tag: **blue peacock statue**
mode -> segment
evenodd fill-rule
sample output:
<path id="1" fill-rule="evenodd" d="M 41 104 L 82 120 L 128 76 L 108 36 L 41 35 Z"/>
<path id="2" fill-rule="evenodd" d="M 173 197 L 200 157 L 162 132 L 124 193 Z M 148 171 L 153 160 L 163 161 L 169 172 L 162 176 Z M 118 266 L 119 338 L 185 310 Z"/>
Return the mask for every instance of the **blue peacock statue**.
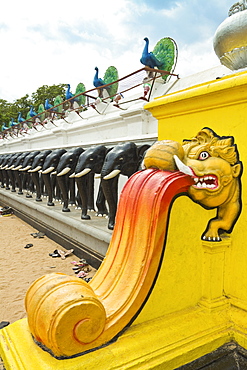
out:
<path id="1" fill-rule="evenodd" d="M 34 110 L 33 106 L 30 107 L 29 115 L 31 118 L 35 116 L 37 116 L 37 114 Z"/>
<path id="2" fill-rule="evenodd" d="M 75 94 L 72 93 L 70 89 L 70 84 L 67 84 L 67 88 L 65 96 L 66 100 L 71 99 L 69 102 L 70 104 L 70 108 L 73 109 L 74 107 L 74 103 L 75 101 L 78 105 L 79 106 L 85 104 L 85 96 L 83 95 L 77 96 L 77 95 L 86 91 L 85 87 L 83 83 L 79 83 L 77 86 Z"/>
<path id="3" fill-rule="evenodd" d="M 26 124 L 24 125 L 26 125 L 28 129 L 33 127 L 37 130 L 35 126 L 36 122 L 36 118 L 38 119 L 38 115 L 34 110 L 34 107 L 32 106 L 30 106 L 30 110 L 27 114 L 26 120 Z M 34 117 L 35 117 L 34 119 L 33 117 Z M 30 120 L 31 119 L 33 120 Z"/>
<path id="4" fill-rule="evenodd" d="M 117 69 L 113 66 L 109 66 L 111 67 L 108 67 L 104 75 L 104 79 L 99 78 L 99 71 L 98 67 L 94 67 L 96 72 L 93 81 L 93 85 L 97 88 L 98 92 L 98 96 L 103 99 L 103 91 L 106 90 L 108 95 L 108 96 L 112 97 L 116 95 L 118 87 L 118 82 L 104 88 L 101 87 L 105 85 L 113 82 L 118 80 L 118 73 Z"/>
<path id="5" fill-rule="evenodd" d="M 100 78 L 99 79 L 98 74 L 99 70 L 98 67 L 95 67 L 95 71 L 96 71 L 93 81 L 93 85 L 97 88 L 101 87 L 107 84 L 106 83 L 106 82 Z"/>
<path id="6" fill-rule="evenodd" d="M 52 120 L 54 117 L 55 113 L 57 110 L 57 108 L 53 108 L 55 107 L 51 104 L 50 105 L 49 99 L 46 99 L 45 102 L 44 106 L 45 110 L 48 110 L 47 115 L 48 113 L 48 117 Z"/>
<path id="7" fill-rule="evenodd" d="M 12 119 L 11 117 L 10 126 L 11 127 L 13 127 L 17 125 L 18 123 L 19 122 L 15 122 L 13 117 Z"/>
<path id="8" fill-rule="evenodd" d="M 145 44 L 140 62 L 146 66 L 154 69 L 155 68 L 172 73 L 175 68 L 177 60 L 177 47 L 176 42 L 172 38 L 168 37 L 163 38 L 158 41 L 155 46 L 152 53 L 148 51 L 149 47 L 149 39 L 145 36 Z M 165 82 L 169 78 L 169 74 L 164 74 L 162 77 Z M 148 72 L 148 77 L 153 77 L 152 73 Z"/>
<path id="9" fill-rule="evenodd" d="M 144 65 L 150 67 L 150 68 L 154 68 L 156 67 L 158 68 L 162 66 L 162 61 L 158 60 L 155 55 L 151 52 L 148 51 L 149 47 L 149 39 L 146 37 L 144 38 L 145 44 L 140 62 Z"/>
<path id="10" fill-rule="evenodd" d="M 73 98 L 74 94 L 72 94 L 72 92 L 70 90 L 70 84 L 67 84 L 67 88 L 65 96 L 66 100 Z"/>
<path id="11" fill-rule="evenodd" d="M 50 104 L 49 99 L 46 99 L 45 102 L 44 106 L 45 110 L 49 110 L 49 109 L 53 111 L 52 107 L 53 109 L 53 105 Z"/>
<path id="12" fill-rule="evenodd" d="M 17 122 L 20 123 L 24 122 L 26 120 L 22 117 L 22 113 L 20 112 L 18 112 Z"/>
<path id="13" fill-rule="evenodd" d="M 6 126 L 6 123 L 3 123 L 2 126 L 2 131 L 8 130 L 9 128 L 10 127 Z"/>

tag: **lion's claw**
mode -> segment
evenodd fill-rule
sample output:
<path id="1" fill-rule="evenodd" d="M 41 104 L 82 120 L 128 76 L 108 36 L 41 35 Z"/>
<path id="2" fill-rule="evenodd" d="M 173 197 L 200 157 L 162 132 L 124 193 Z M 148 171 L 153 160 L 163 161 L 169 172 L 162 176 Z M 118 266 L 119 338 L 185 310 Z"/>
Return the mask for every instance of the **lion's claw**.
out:
<path id="1" fill-rule="evenodd" d="M 204 235 L 202 239 L 206 241 L 209 241 L 218 242 L 222 240 L 219 236 L 215 237 L 207 237 Z"/>

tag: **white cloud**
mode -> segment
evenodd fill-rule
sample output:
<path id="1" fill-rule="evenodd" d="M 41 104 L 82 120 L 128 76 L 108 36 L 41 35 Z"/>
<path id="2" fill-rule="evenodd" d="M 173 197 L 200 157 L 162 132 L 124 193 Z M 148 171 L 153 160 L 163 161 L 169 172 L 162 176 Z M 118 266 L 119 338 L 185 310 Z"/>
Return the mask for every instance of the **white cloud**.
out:
<path id="1" fill-rule="evenodd" d="M 203 43 L 198 42 L 194 44 L 189 46 L 185 45 L 181 48 L 177 65 L 176 69 L 176 73 L 180 74 L 180 77 L 184 77 L 216 66 L 221 64 L 220 63 L 213 50 L 212 45 L 212 37 Z"/>
<path id="2" fill-rule="evenodd" d="M 15 0 L 2 4 L 0 18 L 0 46 L 2 53 L 0 75 L 0 98 L 12 101 L 35 91 L 42 85 L 50 85 L 62 83 L 70 83 L 73 92 L 79 82 L 83 82 L 88 90 L 93 87 L 94 66 L 98 65 L 101 78 L 108 66 L 114 65 L 118 68 L 120 77 L 130 73 L 142 67 L 139 61 L 144 46 L 143 37 L 150 36 L 150 48 L 161 38 L 167 36 L 173 37 L 177 41 L 179 50 L 177 71 L 181 76 L 191 74 L 195 71 L 206 69 L 218 63 L 212 48 L 212 40 L 215 24 L 212 19 L 214 15 L 212 3 L 217 11 L 217 19 L 221 16 L 223 20 L 227 15 L 230 0 L 226 0 L 216 3 L 210 0 L 203 2 L 185 0 L 165 2 L 161 1 L 127 0 L 108 0 L 102 1 L 96 0 L 85 3 L 80 0 L 70 2 L 59 0 L 35 2 L 35 6 L 33 0 Z M 161 11 L 160 6 L 168 8 Z"/>

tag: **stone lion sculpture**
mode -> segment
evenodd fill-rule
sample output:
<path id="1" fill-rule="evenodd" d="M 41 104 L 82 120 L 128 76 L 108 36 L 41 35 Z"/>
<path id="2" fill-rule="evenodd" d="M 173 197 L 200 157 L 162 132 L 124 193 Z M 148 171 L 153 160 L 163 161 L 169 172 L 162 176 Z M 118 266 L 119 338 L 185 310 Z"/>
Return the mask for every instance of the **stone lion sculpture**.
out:
<path id="1" fill-rule="evenodd" d="M 144 168 L 156 168 L 164 170 L 173 171 L 178 170 L 192 177 L 195 183 L 189 188 L 188 193 L 192 200 L 198 203 L 206 209 L 217 208 L 217 213 L 216 217 L 210 220 L 205 231 L 202 236 L 202 240 L 215 241 L 221 241 L 220 235 L 224 232 L 231 232 L 241 212 L 241 184 L 240 180 L 242 172 L 242 164 L 239 160 L 238 152 L 233 137 L 229 136 L 223 137 L 218 136 L 214 131 L 209 128 L 203 128 L 197 135 L 190 140 L 184 140 L 182 145 L 174 141 L 169 140 L 159 141 L 154 144 L 146 153 L 144 160 Z"/>

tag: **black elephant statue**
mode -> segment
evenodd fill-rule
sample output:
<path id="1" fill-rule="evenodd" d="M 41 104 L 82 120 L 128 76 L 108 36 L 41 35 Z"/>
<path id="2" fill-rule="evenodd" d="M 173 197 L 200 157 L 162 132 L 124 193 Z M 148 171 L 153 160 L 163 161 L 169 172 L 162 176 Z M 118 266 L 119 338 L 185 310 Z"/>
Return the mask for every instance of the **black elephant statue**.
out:
<path id="1" fill-rule="evenodd" d="M 26 157 L 27 156 L 31 153 L 29 152 L 23 152 L 22 154 L 17 157 L 13 164 L 15 166 L 10 170 L 14 171 L 14 174 L 16 182 L 18 189 L 18 193 L 19 195 L 23 194 L 23 173 L 19 171 L 23 166 L 23 163 Z"/>
<path id="2" fill-rule="evenodd" d="M 34 190 L 34 184 L 31 175 L 28 171 L 32 166 L 32 164 L 35 158 L 40 152 L 41 151 L 32 151 L 24 158 L 22 166 L 19 170 L 21 173 L 22 171 L 22 188 L 26 190 L 27 190 L 26 198 L 32 198 L 31 192 L 35 191 Z"/>
<path id="3" fill-rule="evenodd" d="M 108 229 L 113 230 L 115 223 L 115 218 L 117 209 L 118 199 L 118 182 L 120 174 L 130 177 L 134 173 L 139 170 L 145 153 L 150 146 L 151 145 L 146 144 L 139 146 L 132 142 L 125 142 L 127 143 L 120 144 L 116 146 L 106 155 L 104 163 L 102 168 L 101 175 L 101 184 L 109 209 L 109 214 Z"/>
<path id="4" fill-rule="evenodd" d="M 31 175 L 33 183 L 34 183 L 36 194 L 36 199 L 37 203 L 42 201 L 41 195 L 42 197 L 42 191 L 44 183 L 41 173 L 46 158 L 51 152 L 51 150 L 44 150 L 38 153 L 33 160 L 31 167 L 28 171 Z"/>
<path id="5" fill-rule="evenodd" d="M 48 200 L 47 205 L 50 206 L 54 206 L 53 197 L 54 199 L 55 194 L 56 182 L 56 178 L 55 174 L 52 174 L 57 168 L 60 158 L 67 151 L 64 149 L 56 149 L 46 156 L 43 166 L 41 174 L 42 174 L 42 178 L 44 182 L 46 190 L 48 196 Z"/>
<path id="6" fill-rule="evenodd" d="M 13 179 L 8 170 L 9 167 L 15 159 L 15 154 L 5 154 L 7 155 L 3 155 L 1 163 L 1 187 L 5 187 L 7 189 L 5 190 L 10 190 L 10 183 L 12 186 Z"/>
<path id="7" fill-rule="evenodd" d="M 97 146 L 88 148 L 80 155 L 73 176 L 75 178 L 77 186 L 81 201 L 81 210 L 82 208 L 81 218 L 84 220 L 88 220 L 92 218 L 88 215 L 88 211 L 94 211 L 94 176 L 101 173 L 102 168 L 108 149 L 102 145 Z M 101 185 L 99 188 L 98 195 L 96 201 L 97 211 L 97 215 L 100 216 L 107 215 L 108 211 L 106 207 L 105 198 Z"/>
<path id="8" fill-rule="evenodd" d="M 75 204 L 75 179 L 69 176 L 74 173 L 78 159 L 80 155 L 84 150 L 79 147 L 68 150 L 61 156 L 58 164 L 56 173 L 58 185 L 61 192 L 63 205 L 62 210 L 64 212 L 70 212 L 69 206 L 69 202 L 71 204 Z"/>
<path id="9" fill-rule="evenodd" d="M 12 172 L 12 168 L 14 168 L 14 164 L 16 160 L 20 155 L 22 153 L 15 153 L 10 157 L 8 161 L 8 166 L 4 169 L 7 171 L 9 179 L 10 179 L 11 187 L 11 192 L 16 192 L 16 180 L 13 170 Z"/>
<path id="10" fill-rule="evenodd" d="M 5 180 L 3 172 L 4 171 L 3 168 L 5 165 L 4 166 L 5 159 L 7 155 L 6 154 L 2 154 L 0 157 L 0 176 L 1 188 L 4 188 L 5 186 Z"/>

